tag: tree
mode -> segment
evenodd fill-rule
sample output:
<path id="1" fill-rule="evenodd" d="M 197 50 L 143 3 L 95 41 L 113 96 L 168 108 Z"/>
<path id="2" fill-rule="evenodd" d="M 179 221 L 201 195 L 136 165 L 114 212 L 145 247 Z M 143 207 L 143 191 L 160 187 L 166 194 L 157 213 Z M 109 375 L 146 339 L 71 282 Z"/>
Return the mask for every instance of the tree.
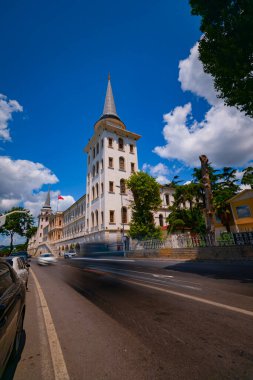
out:
<path id="1" fill-rule="evenodd" d="M 203 202 L 201 202 L 201 184 L 192 182 L 184 185 L 178 185 L 175 189 L 174 197 L 174 201 L 173 205 L 169 208 L 171 212 L 167 219 L 170 227 L 168 232 L 173 232 L 177 230 L 181 230 L 184 231 L 185 229 L 200 233 L 201 232 L 205 232 L 205 223 L 202 208 L 203 210 Z M 189 207 L 187 209 L 187 202 Z"/>
<path id="2" fill-rule="evenodd" d="M 248 167 L 244 169 L 243 172 L 244 173 L 242 178 L 241 183 L 244 185 L 250 185 L 252 190 L 253 188 L 253 167 Z"/>
<path id="3" fill-rule="evenodd" d="M 130 237 L 140 239 L 157 238 L 161 238 L 161 232 L 160 228 L 155 226 L 153 212 L 156 211 L 161 204 L 160 191 L 160 186 L 153 177 L 144 172 L 137 172 L 132 174 L 130 178 L 126 181 L 127 187 L 131 190 L 133 197 L 133 201 L 131 205 L 132 209 L 132 219 L 130 225 Z"/>
<path id="4" fill-rule="evenodd" d="M 240 188 L 237 182 L 236 173 L 236 169 L 229 167 L 224 167 L 221 172 L 217 176 L 217 181 L 216 186 L 213 192 L 213 206 L 216 214 L 220 219 L 222 224 L 225 226 L 227 231 L 230 232 L 230 225 L 232 217 L 230 207 L 227 201 L 235 195 L 237 194 Z"/>
<path id="5" fill-rule="evenodd" d="M 190 0 L 193 15 L 202 16 L 200 29 L 204 34 L 199 43 L 199 57 L 203 64 L 204 71 L 212 75 L 214 79 L 214 85 L 219 94 L 219 97 L 224 99 L 225 103 L 230 106 L 235 106 L 240 110 L 253 117 L 253 33 L 253 0 Z"/>
<path id="6" fill-rule="evenodd" d="M 10 236 L 10 254 L 13 250 L 13 240 L 15 233 L 21 236 L 26 236 L 27 231 L 33 226 L 34 222 L 34 220 L 30 212 L 26 212 L 28 213 L 15 213 L 6 217 L 6 221 L 4 225 L 0 228 L 0 234 L 7 235 L 5 236 Z M 8 213 L 15 210 L 24 211 L 24 208 L 20 207 L 15 207 L 5 213 Z"/>

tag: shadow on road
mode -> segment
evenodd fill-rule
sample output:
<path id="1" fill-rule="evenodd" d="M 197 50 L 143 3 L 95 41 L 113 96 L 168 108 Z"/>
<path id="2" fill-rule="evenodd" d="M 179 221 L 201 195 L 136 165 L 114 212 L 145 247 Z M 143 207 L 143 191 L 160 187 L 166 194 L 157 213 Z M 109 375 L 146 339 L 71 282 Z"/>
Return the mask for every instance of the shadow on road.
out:
<path id="1" fill-rule="evenodd" d="M 210 261 L 200 262 L 192 261 L 188 261 L 167 266 L 163 269 L 187 273 L 192 273 L 207 277 L 216 279 L 237 280 L 243 283 L 253 283 L 253 261 L 241 262 L 216 262 Z"/>
<path id="2" fill-rule="evenodd" d="M 14 359 L 11 357 L 8 362 L 7 367 L 1 380 L 12 380 L 14 377 L 16 370 L 18 364 L 21 358 L 22 353 L 25 346 L 26 338 L 26 334 L 25 330 L 23 330 L 21 338 L 19 350 L 15 358 Z"/>

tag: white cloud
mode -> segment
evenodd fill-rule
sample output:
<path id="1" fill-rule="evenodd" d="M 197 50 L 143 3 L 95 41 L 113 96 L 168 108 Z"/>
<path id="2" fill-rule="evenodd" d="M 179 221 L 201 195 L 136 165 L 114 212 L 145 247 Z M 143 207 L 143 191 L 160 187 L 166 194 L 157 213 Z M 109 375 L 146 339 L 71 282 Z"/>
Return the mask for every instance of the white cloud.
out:
<path id="1" fill-rule="evenodd" d="M 5 210 L 24 202 L 29 201 L 34 196 L 33 193 L 39 190 L 45 184 L 54 184 L 58 182 L 58 178 L 47 168 L 41 164 L 25 160 L 13 160 L 9 157 L 5 156 L 0 156 L 0 178 L 2 179 L 0 183 L 0 209 Z"/>
<path id="2" fill-rule="evenodd" d="M 197 95 L 205 98 L 211 106 L 209 110 L 202 121 L 198 122 L 192 118 L 192 106 L 190 102 L 183 106 L 179 106 L 163 116 L 166 124 L 163 130 L 163 133 L 166 144 L 162 146 L 155 147 L 154 150 L 159 156 L 170 160 L 175 159 L 182 161 L 188 166 L 200 166 L 199 155 L 206 154 L 212 164 L 217 167 L 228 166 L 245 166 L 252 160 L 253 152 L 253 120 L 243 114 L 234 107 L 229 107 L 225 106 L 222 100 L 216 97 L 216 93 L 214 89 L 212 77 L 204 73 L 202 65 L 198 58 L 197 43 L 191 50 L 189 57 L 179 63 L 179 78 L 181 86 L 184 91 L 188 90 Z"/>
<path id="3" fill-rule="evenodd" d="M 158 163 L 157 165 L 153 166 L 149 165 L 151 164 L 144 163 L 142 169 L 143 171 L 147 171 L 153 176 L 161 175 L 165 175 L 169 174 L 169 168 L 165 165 L 162 163 Z"/>
<path id="4" fill-rule="evenodd" d="M 5 95 L 1 94 L 0 95 L 0 139 L 6 141 L 11 141 L 10 131 L 8 126 L 8 122 L 13 119 L 12 118 L 12 113 L 15 112 L 21 112 L 23 111 L 23 107 L 15 100 L 8 100 L 8 99 Z"/>

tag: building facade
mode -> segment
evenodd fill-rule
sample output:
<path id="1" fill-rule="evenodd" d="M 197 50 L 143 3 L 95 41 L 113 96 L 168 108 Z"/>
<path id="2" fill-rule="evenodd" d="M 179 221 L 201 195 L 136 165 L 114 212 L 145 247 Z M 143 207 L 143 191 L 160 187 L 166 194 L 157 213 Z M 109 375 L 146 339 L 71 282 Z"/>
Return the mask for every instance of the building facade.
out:
<path id="1" fill-rule="evenodd" d="M 71 250 L 82 251 L 82 246 L 87 243 L 103 243 L 110 246 L 118 246 L 128 239 L 127 234 L 131 217 L 130 203 L 132 199 L 131 193 L 127 190 L 125 181 L 138 169 L 138 161 L 137 142 L 141 136 L 127 129 L 124 123 L 117 114 L 111 84 L 109 76 L 103 112 L 101 116 L 94 126 L 94 133 L 84 149 L 87 159 L 86 194 L 83 196 L 64 212 L 53 214 L 50 205 L 50 194 L 48 193 L 47 198 L 39 217 L 39 227 L 35 238 L 30 239 L 28 248 L 31 254 L 38 254 L 49 250 L 58 255 Z M 168 208 L 173 203 L 173 189 L 168 186 L 161 186 L 162 207 L 154 215 L 155 223 L 166 230 L 166 219 L 169 213 Z"/>

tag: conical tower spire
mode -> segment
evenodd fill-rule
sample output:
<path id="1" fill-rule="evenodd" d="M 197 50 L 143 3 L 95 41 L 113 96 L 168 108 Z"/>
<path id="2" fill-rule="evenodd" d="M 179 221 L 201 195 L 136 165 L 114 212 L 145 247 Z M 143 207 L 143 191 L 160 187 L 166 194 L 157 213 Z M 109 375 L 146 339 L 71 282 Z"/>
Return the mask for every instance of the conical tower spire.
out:
<path id="1" fill-rule="evenodd" d="M 44 206 L 42 207 L 45 208 L 51 208 L 50 201 L 50 189 L 48 189 L 48 191 Z"/>
<path id="2" fill-rule="evenodd" d="M 110 77 L 110 72 L 108 75 L 108 83 L 107 88 L 105 101 L 104 105 L 103 114 L 102 116 L 111 115 L 118 117 L 116 110 L 112 89 Z"/>

